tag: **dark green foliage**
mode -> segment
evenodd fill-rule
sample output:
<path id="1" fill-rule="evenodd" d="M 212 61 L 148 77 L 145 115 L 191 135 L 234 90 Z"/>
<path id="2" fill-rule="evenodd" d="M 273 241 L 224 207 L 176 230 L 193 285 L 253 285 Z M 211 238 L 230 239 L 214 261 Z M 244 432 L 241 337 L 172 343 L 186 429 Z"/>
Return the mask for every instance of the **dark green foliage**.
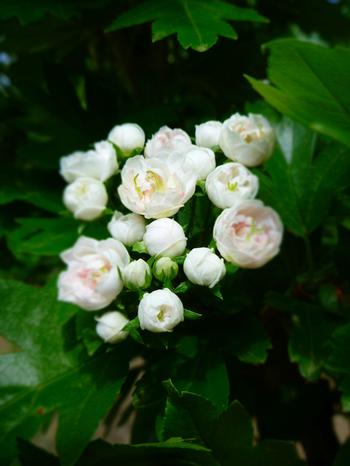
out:
<path id="1" fill-rule="evenodd" d="M 0 4 L 0 142 L 1 146 L 0 195 L 0 277 L 0 331 L 0 463 L 6 465 L 151 466 L 345 466 L 350 464 L 349 444 L 340 445 L 331 426 L 334 413 L 350 413 L 350 188 L 350 97 L 349 6 L 347 0 L 223 1 L 186 0 L 108 1 L 5 0 Z M 281 254 L 263 269 L 242 271 L 230 266 L 220 287 L 210 290 L 190 284 L 182 274 L 172 284 L 186 307 L 185 321 L 172 334 L 158 335 L 141 330 L 136 315 L 138 295 L 128 291 L 116 305 L 131 318 L 128 341 L 116 346 L 105 345 L 95 332 L 96 315 L 56 301 L 56 280 L 62 264 L 57 254 L 71 246 L 80 234 L 104 239 L 111 211 L 121 207 L 116 192 L 118 176 L 108 181 L 109 211 L 96 223 L 75 222 L 61 202 L 64 183 L 58 172 L 59 157 L 77 150 L 87 150 L 94 142 L 105 139 L 111 126 L 130 120 L 141 124 L 149 138 L 162 124 L 183 128 L 194 137 L 194 125 L 209 120 L 223 120 L 236 111 L 263 113 L 276 129 L 276 146 L 271 158 L 264 166 L 254 169 L 260 180 L 259 197 L 278 211 L 286 228 Z M 176 216 L 188 235 L 188 248 L 211 245 L 215 215 L 210 211 L 201 187 L 194 198 Z M 135 414 L 130 445 L 111 445 L 102 440 L 92 440 L 99 424 L 104 433 L 115 427 L 114 416 L 126 402 L 125 418 Z M 58 414 L 58 430 L 52 442 L 56 455 L 52 455 L 31 443 L 35 433 L 47 427 Z M 295 441 L 301 443 L 307 458 L 304 463 L 296 456 Z M 148 260 L 141 243 L 133 251 Z M 141 367 L 128 366 L 141 358 Z"/>

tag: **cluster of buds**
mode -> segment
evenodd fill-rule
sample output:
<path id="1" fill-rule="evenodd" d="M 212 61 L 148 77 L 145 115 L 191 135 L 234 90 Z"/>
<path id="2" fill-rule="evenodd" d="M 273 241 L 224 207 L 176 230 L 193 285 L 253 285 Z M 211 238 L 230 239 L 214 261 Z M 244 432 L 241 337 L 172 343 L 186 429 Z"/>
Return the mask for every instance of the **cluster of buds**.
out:
<path id="1" fill-rule="evenodd" d="M 188 134 L 181 129 L 161 128 L 146 142 L 144 132 L 140 126 L 130 123 L 113 127 L 106 140 L 95 144 L 94 149 L 86 152 L 76 152 L 61 159 L 60 173 L 68 183 L 63 195 L 64 203 L 77 219 L 90 221 L 107 214 L 108 195 L 104 182 L 120 172 L 121 181 L 113 190 L 119 197 L 121 208 L 130 212 L 113 211 L 106 227 L 106 239 L 100 240 L 81 236 L 72 248 L 60 254 L 67 267 L 60 275 L 58 283 L 60 300 L 73 303 L 88 311 L 96 311 L 112 306 L 110 310 L 98 318 L 96 332 L 107 342 L 114 343 L 122 340 L 128 335 L 125 329 L 129 319 L 113 308 L 123 290 L 139 293 L 138 317 L 141 328 L 152 332 L 171 332 L 184 318 L 184 306 L 171 285 L 179 273 L 179 263 L 183 263 L 183 272 L 188 281 L 195 285 L 215 288 L 226 273 L 226 262 L 245 268 L 261 267 L 278 254 L 283 234 L 283 226 L 277 213 L 255 198 L 259 189 L 259 179 L 247 168 L 261 164 L 270 157 L 274 144 L 274 130 L 263 116 L 235 114 L 223 122 L 211 121 L 195 126 L 195 145 Z M 173 218 L 195 194 L 197 184 L 201 186 L 211 203 L 222 211 L 216 219 L 212 234 L 217 250 L 204 246 L 188 250 L 184 228 Z M 227 157 L 221 165 L 216 166 L 217 152 Z M 132 256 L 141 253 L 150 257 L 138 258 Z"/>

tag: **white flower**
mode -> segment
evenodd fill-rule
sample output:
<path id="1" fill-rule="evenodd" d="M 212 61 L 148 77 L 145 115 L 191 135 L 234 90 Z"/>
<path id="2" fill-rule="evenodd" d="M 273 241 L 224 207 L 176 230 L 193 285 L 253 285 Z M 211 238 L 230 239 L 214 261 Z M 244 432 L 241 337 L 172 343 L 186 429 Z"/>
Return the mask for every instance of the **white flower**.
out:
<path id="1" fill-rule="evenodd" d="M 110 221 L 107 226 L 108 230 L 112 237 L 120 241 L 127 246 L 131 246 L 137 242 L 142 240 L 143 236 L 145 232 L 145 222 L 144 218 L 140 215 L 132 213 L 124 215 L 121 212 L 115 211 Z"/>
<path id="2" fill-rule="evenodd" d="M 213 149 L 219 145 L 219 140 L 222 127 L 222 123 L 218 121 L 208 121 L 206 122 L 195 126 L 195 137 L 196 145 L 205 147 Z"/>
<path id="3" fill-rule="evenodd" d="M 178 272 L 178 264 L 173 260 L 169 257 L 161 257 L 157 259 L 153 266 L 153 273 L 155 277 L 159 280 L 163 282 L 166 280 L 172 280 L 177 276 Z"/>
<path id="4" fill-rule="evenodd" d="M 232 160 L 237 161 L 247 166 L 255 166 L 264 162 L 272 153 L 274 142 L 274 133 L 272 128 L 268 121 L 261 115 L 251 114 L 244 116 L 236 113 L 224 122 L 220 137 L 220 146 L 225 155 Z"/>
<path id="5" fill-rule="evenodd" d="M 108 140 L 117 146 L 124 154 L 126 156 L 130 155 L 131 152 L 137 149 L 141 151 L 145 143 L 145 134 L 142 128 L 138 124 L 132 123 L 125 123 L 125 124 L 114 126 L 108 135 Z"/>
<path id="6" fill-rule="evenodd" d="M 102 182 L 93 178 L 82 177 L 77 179 L 66 187 L 63 194 L 63 201 L 68 210 L 72 212 L 75 218 L 83 220 L 93 220 L 100 216 L 106 206 L 108 199 L 106 188 Z"/>
<path id="7" fill-rule="evenodd" d="M 145 157 L 155 157 L 167 155 L 171 154 L 172 152 L 185 149 L 187 146 L 191 145 L 191 140 L 189 136 L 186 132 L 181 129 L 172 129 L 166 126 L 163 126 L 153 135 L 151 139 L 147 141 L 145 148 Z"/>
<path id="8" fill-rule="evenodd" d="M 214 170 L 216 165 L 215 156 L 214 152 L 211 149 L 203 147 L 199 147 L 192 145 L 181 154 L 178 155 L 184 157 L 183 166 L 189 170 L 193 169 L 196 174 L 198 179 L 205 180 L 208 174 Z"/>
<path id="9" fill-rule="evenodd" d="M 102 141 L 94 144 L 94 150 L 90 150 L 86 152 L 74 152 L 73 154 L 60 158 L 60 173 L 66 181 L 70 183 L 80 177 L 90 177 L 101 181 L 105 181 L 117 172 L 118 168 L 117 156 L 113 147 L 108 141 Z"/>
<path id="10" fill-rule="evenodd" d="M 205 286 L 212 288 L 223 278 L 226 272 L 224 260 L 218 257 L 211 249 L 204 247 L 192 249 L 187 255 L 184 262 L 184 272 L 189 281 L 195 284 Z"/>
<path id="11" fill-rule="evenodd" d="M 163 158 L 156 158 L 146 159 L 142 156 L 136 156 L 127 160 L 121 172 L 122 182 L 118 189 L 118 193 L 122 202 L 127 208 L 136 213 L 143 215 L 147 218 L 156 218 L 169 217 L 175 214 L 190 198 L 195 193 L 196 175 L 191 168 L 191 170 L 183 166 L 181 158 L 177 157 L 177 153 Z"/>
<path id="12" fill-rule="evenodd" d="M 132 290 L 145 289 L 150 286 L 152 277 L 150 268 L 148 264 L 142 258 L 137 260 L 133 261 L 124 268 L 123 273 L 123 280 L 126 287 Z"/>
<path id="13" fill-rule="evenodd" d="M 172 219 L 166 218 L 162 219 L 159 219 L 152 222 L 146 227 L 146 232 L 143 239 L 148 253 L 152 256 L 162 256 L 173 257 L 181 255 L 185 251 L 187 241 L 183 229 L 179 223 Z"/>
<path id="14" fill-rule="evenodd" d="M 254 175 L 242 164 L 233 162 L 223 164 L 210 173 L 206 180 L 206 186 L 207 195 L 214 205 L 222 209 L 234 206 L 236 203 L 246 199 L 253 199 L 257 194 L 259 187 L 259 179 Z"/>
<path id="15" fill-rule="evenodd" d="M 97 321 L 96 330 L 97 334 L 106 342 L 111 343 L 118 343 L 125 339 L 128 335 L 128 332 L 122 330 L 129 321 L 123 314 L 117 311 L 113 311 L 102 314 L 103 315 L 95 320 Z"/>
<path id="16" fill-rule="evenodd" d="M 246 200 L 235 206 L 224 210 L 217 219 L 214 226 L 214 233 L 213 235 L 220 253 L 227 261 L 238 265 L 244 268 L 257 268 L 262 266 L 278 254 L 283 234 L 283 226 L 278 214 L 271 208 L 265 206 L 261 201 L 255 200 Z"/>
<path id="17" fill-rule="evenodd" d="M 65 251 L 61 254 L 61 258 L 68 266 L 67 270 L 61 273 L 58 280 L 59 300 L 73 303 L 86 310 L 99 310 L 109 305 L 117 296 L 123 288 L 123 284 L 120 273 L 129 262 L 129 255 L 123 244 L 116 240 L 111 238 L 99 241 L 92 238 L 82 236 L 77 241 L 73 247 Z"/>
<path id="18" fill-rule="evenodd" d="M 181 301 L 176 294 L 175 294 L 168 289 L 160 289 L 149 293 L 145 293 L 139 304 L 138 311 L 138 316 L 140 323 L 140 327 L 149 331 L 158 333 L 163 332 L 171 332 L 175 326 L 184 320 L 184 309 Z"/>

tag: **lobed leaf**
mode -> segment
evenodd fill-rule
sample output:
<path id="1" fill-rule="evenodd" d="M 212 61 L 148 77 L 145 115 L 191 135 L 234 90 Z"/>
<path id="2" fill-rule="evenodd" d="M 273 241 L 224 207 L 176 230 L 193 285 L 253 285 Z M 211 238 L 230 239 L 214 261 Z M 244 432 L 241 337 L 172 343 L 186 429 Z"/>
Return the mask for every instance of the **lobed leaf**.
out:
<path id="1" fill-rule="evenodd" d="M 157 41 L 175 33 L 180 43 L 185 49 L 190 48 L 202 52 L 212 47 L 217 41 L 219 36 L 233 39 L 237 38 L 237 33 L 228 21 L 242 21 L 265 22 L 265 18 L 252 9 L 242 8 L 221 0 L 213 0 L 209 2 L 202 0 L 174 0 L 170 2 L 165 2 L 161 0 L 148 0 L 123 13 L 108 27 L 107 31 L 112 31 L 147 22 L 152 22 L 152 35 L 153 41 Z"/>
<path id="2" fill-rule="evenodd" d="M 124 352 L 112 351 L 106 354 L 101 350 L 91 359 L 82 348 L 75 345 L 74 334 L 71 333 L 70 321 L 78 309 L 73 306 L 57 302 L 55 287 L 39 289 L 13 281 L 0 281 L 0 291 L 2 310 L 0 324 L 0 334 L 18 347 L 19 351 L 0 356 L 0 371 L 2 375 L 0 383 L 0 414 L 2 421 L 0 429 L 0 459 L 5 462 L 14 457 L 16 449 L 16 436 L 30 439 L 42 422 L 44 416 L 58 410 L 59 414 L 59 424 L 57 436 L 57 447 L 63 465 L 73 464 L 91 438 L 99 422 L 106 414 L 116 398 L 127 371 L 128 355 Z"/>
<path id="3" fill-rule="evenodd" d="M 269 42 L 266 46 L 270 53 L 268 65 L 268 77 L 270 82 L 256 80 L 251 77 L 247 78 L 255 90 L 261 95 L 274 107 L 282 113 L 307 126 L 311 129 L 326 135 L 350 147 L 350 92 L 349 88 L 350 70 L 350 49 L 343 47 L 330 48 L 294 39 L 282 39 Z"/>

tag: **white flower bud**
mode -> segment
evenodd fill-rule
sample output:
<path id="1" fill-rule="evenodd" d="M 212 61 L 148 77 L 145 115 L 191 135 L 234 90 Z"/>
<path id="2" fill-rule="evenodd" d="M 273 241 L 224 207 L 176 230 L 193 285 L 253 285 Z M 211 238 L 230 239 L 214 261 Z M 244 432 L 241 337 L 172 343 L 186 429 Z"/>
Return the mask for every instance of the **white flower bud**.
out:
<path id="1" fill-rule="evenodd" d="M 261 164 L 271 155 L 273 148 L 275 139 L 273 130 L 270 124 L 262 115 L 250 114 L 244 117 L 237 112 L 224 122 L 220 137 L 220 146 L 225 155 L 233 161 L 237 161 L 247 166 L 255 166 Z"/>
<path id="2" fill-rule="evenodd" d="M 162 219 L 159 219 L 152 222 L 146 227 L 146 232 L 143 239 L 148 253 L 152 256 L 162 256 L 173 257 L 181 255 L 185 251 L 187 241 L 183 229 L 179 223 L 172 219 L 166 218 Z"/>
<path id="3" fill-rule="evenodd" d="M 142 240 L 143 236 L 145 232 L 145 222 L 144 218 L 140 215 L 132 213 L 124 215 L 116 210 L 113 215 L 110 221 L 107 226 L 108 230 L 112 237 L 120 241 L 127 246 L 131 246 L 137 242 Z"/>
<path id="4" fill-rule="evenodd" d="M 212 149 L 219 146 L 219 140 L 222 127 L 222 123 L 218 121 L 209 121 L 195 126 L 195 137 L 196 145 L 206 147 Z"/>
<path id="5" fill-rule="evenodd" d="M 113 147 L 108 141 L 102 141 L 94 144 L 94 150 L 90 150 L 86 152 L 74 152 L 73 154 L 60 158 L 60 173 L 67 182 L 71 182 L 80 177 L 90 177 L 101 181 L 105 181 L 117 172 L 118 168 L 117 156 Z"/>
<path id="6" fill-rule="evenodd" d="M 257 194 L 259 187 L 259 179 L 254 175 L 242 164 L 233 162 L 223 164 L 210 173 L 206 180 L 206 187 L 207 195 L 214 205 L 222 209 L 231 207 L 245 199 L 253 199 Z"/>
<path id="7" fill-rule="evenodd" d="M 177 156 L 179 154 L 174 154 L 161 158 L 154 158 L 146 159 L 141 156 L 136 156 L 127 160 L 121 172 L 122 182 L 118 189 L 118 193 L 122 202 L 127 208 L 136 213 L 143 215 L 147 218 L 155 218 L 170 217 L 176 213 L 194 193 L 197 179 L 196 175 L 193 171 L 193 167 L 188 168 L 183 165 L 182 158 Z"/>
<path id="8" fill-rule="evenodd" d="M 153 273 L 156 278 L 160 281 L 164 282 L 166 280 L 172 280 L 177 276 L 178 272 L 178 264 L 169 257 L 161 257 L 157 259 L 153 266 Z"/>
<path id="9" fill-rule="evenodd" d="M 61 258 L 68 266 L 67 270 L 61 273 L 58 280 L 59 300 L 75 304 L 84 309 L 89 311 L 102 309 L 107 306 L 116 298 L 123 288 L 123 284 L 120 273 L 129 262 L 129 255 L 123 244 L 116 240 L 111 238 L 99 241 L 92 238 L 82 236 L 77 241 L 73 247 L 65 251 L 61 254 Z"/>
<path id="10" fill-rule="evenodd" d="M 223 278 L 226 272 L 224 260 L 215 255 L 210 248 L 203 247 L 192 249 L 187 255 L 184 262 L 184 272 L 189 281 L 195 284 L 212 288 Z"/>
<path id="11" fill-rule="evenodd" d="M 93 220 L 99 217 L 106 207 L 108 199 L 107 191 L 104 185 L 101 181 L 91 178 L 85 177 L 77 178 L 77 179 L 66 187 L 63 194 L 63 201 L 67 209 L 71 211 L 76 219 L 87 220 Z"/>
<path id="12" fill-rule="evenodd" d="M 165 156 L 170 154 L 175 151 L 181 151 L 185 149 L 192 144 L 189 136 L 186 132 L 181 129 L 172 129 L 166 126 L 163 126 L 147 141 L 144 152 L 146 157 L 154 157 Z"/>
<path id="13" fill-rule="evenodd" d="M 166 332 L 171 332 L 174 328 L 177 325 L 184 320 L 184 309 L 181 301 L 176 294 L 165 288 L 154 291 L 150 293 L 145 293 L 139 304 L 138 311 L 138 316 L 141 328 L 155 333 Z"/>
<path id="14" fill-rule="evenodd" d="M 124 340 L 128 336 L 128 332 L 122 330 L 129 321 L 122 313 L 116 311 L 112 311 L 104 314 L 100 317 L 96 319 L 97 323 L 96 327 L 96 331 L 99 337 L 101 337 L 105 342 L 110 343 L 118 343 Z"/>
<path id="15" fill-rule="evenodd" d="M 131 152 L 137 149 L 142 149 L 145 143 L 145 134 L 142 128 L 138 124 L 132 123 L 126 123 L 124 124 L 118 125 L 112 128 L 108 135 L 108 140 L 117 146 L 124 154 L 126 156 L 130 155 Z"/>
<path id="16" fill-rule="evenodd" d="M 205 180 L 209 173 L 213 171 L 216 165 L 215 156 L 214 152 L 210 148 L 200 147 L 193 145 L 181 155 L 184 157 L 184 166 L 190 170 L 194 170 L 196 174 L 198 179 Z"/>
<path id="17" fill-rule="evenodd" d="M 264 206 L 263 202 L 256 200 L 247 200 L 222 212 L 215 222 L 213 235 L 220 253 L 227 261 L 238 265 L 243 268 L 257 268 L 262 266 L 278 254 L 283 234 L 283 226 L 278 214 L 272 208 Z"/>
<path id="18" fill-rule="evenodd" d="M 150 268 L 148 264 L 142 258 L 137 260 L 133 261 L 124 268 L 123 273 L 123 280 L 126 287 L 132 290 L 145 289 L 149 287 L 151 283 L 152 277 Z"/>

